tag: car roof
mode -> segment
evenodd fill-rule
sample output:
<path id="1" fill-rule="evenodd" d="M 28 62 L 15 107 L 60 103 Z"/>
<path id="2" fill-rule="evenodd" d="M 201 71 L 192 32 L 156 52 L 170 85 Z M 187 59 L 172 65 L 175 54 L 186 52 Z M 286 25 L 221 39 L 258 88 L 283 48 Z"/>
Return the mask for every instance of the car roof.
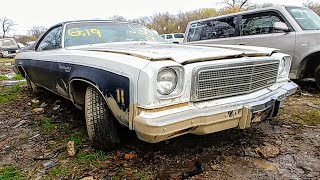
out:
<path id="1" fill-rule="evenodd" d="M 117 23 L 132 24 L 139 24 L 137 23 L 124 21 L 108 20 L 74 20 L 72 21 L 66 21 L 53 25 L 55 26 L 59 25 L 63 25 L 73 23 L 83 23 L 94 22 L 92 23 L 96 22 L 100 22 L 113 23 Z"/>
<path id="2" fill-rule="evenodd" d="M 282 10 L 286 8 L 305 8 L 307 7 L 296 6 L 280 5 L 278 6 L 272 6 L 263 8 L 259 8 L 257 9 L 245 11 L 229 14 L 218 16 L 216 16 L 204 19 L 201 19 L 189 22 L 189 24 L 192 23 L 202 21 L 214 19 L 218 18 L 222 18 L 226 17 L 235 16 L 243 14 L 258 12 L 262 11 L 271 10 Z"/>

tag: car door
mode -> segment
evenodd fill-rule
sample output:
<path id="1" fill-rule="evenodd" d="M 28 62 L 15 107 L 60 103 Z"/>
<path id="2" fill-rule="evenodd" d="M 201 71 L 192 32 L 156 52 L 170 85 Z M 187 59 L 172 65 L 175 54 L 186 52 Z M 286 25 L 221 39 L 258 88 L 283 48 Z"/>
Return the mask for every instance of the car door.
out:
<path id="1" fill-rule="evenodd" d="M 30 65 L 27 72 L 31 80 L 38 85 L 39 85 L 55 92 L 57 92 L 56 87 L 58 76 L 58 59 L 59 51 L 61 51 L 62 26 L 56 26 L 47 31 L 45 35 L 40 39 L 36 45 L 32 57 L 30 61 Z"/>
<path id="2" fill-rule="evenodd" d="M 295 33 L 293 29 L 286 19 L 277 11 L 267 11 L 258 13 L 250 14 L 246 14 L 242 16 L 240 24 L 240 38 L 235 39 L 233 43 L 240 45 L 248 45 L 268 47 L 277 48 L 282 52 L 294 56 L 295 48 Z M 277 30 L 273 29 L 273 24 L 276 22 L 284 22 L 289 27 L 289 31 L 287 32 L 281 30 Z"/>

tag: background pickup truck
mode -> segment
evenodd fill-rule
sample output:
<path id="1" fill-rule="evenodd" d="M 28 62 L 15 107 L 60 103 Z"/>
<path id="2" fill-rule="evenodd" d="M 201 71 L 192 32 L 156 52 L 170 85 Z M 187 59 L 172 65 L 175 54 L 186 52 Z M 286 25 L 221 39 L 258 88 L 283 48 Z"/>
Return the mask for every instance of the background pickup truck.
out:
<path id="1" fill-rule="evenodd" d="M 269 47 L 278 48 L 282 52 L 292 56 L 292 64 L 291 71 L 289 75 L 290 79 L 296 79 L 315 78 L 318 87 L 320 88 L 320 17 L 310 9 L 302 7 L 286 6 L 277 6 L 232 14 L 194 21 L 189 23 L 186 32 L 186 37 L 183 41 L 188 44 L 217 44 L 240 45 L 245 45 Z"/>

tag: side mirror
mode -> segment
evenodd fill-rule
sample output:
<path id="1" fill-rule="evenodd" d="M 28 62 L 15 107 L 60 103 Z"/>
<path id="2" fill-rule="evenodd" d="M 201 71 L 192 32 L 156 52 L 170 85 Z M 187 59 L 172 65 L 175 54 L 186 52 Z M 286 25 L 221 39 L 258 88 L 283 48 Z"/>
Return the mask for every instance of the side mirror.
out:
<path id="1" fill-rule="evenodd" d="M 287 25 L 283 22 L 275 22 L 273 25 L 273 29 L 276 30 L 281 30 L 286 32 L 290 30 L 289 29 Z"/>

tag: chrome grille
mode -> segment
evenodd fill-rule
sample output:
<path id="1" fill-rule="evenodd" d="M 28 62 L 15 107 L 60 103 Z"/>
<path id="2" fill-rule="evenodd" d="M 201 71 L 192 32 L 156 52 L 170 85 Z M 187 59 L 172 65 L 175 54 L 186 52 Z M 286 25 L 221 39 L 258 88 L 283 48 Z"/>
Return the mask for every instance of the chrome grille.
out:
<path id="1" fill-rule="evenodd" d="M 220 66 L 204 67 L 198 68 L 195 72 L 194 77 L 195 77 L 193 85 L 192 100 L 195 101 L 205 100 L 219 98 L 238 95 L 250 93 L 258 90 L 272 85 L 276 82 L 278 71 L 278 67 L 279 65 L 278 61 L 267 61 L 262 62 L 258 62 L 246 63 L 235 64 Z"/>

